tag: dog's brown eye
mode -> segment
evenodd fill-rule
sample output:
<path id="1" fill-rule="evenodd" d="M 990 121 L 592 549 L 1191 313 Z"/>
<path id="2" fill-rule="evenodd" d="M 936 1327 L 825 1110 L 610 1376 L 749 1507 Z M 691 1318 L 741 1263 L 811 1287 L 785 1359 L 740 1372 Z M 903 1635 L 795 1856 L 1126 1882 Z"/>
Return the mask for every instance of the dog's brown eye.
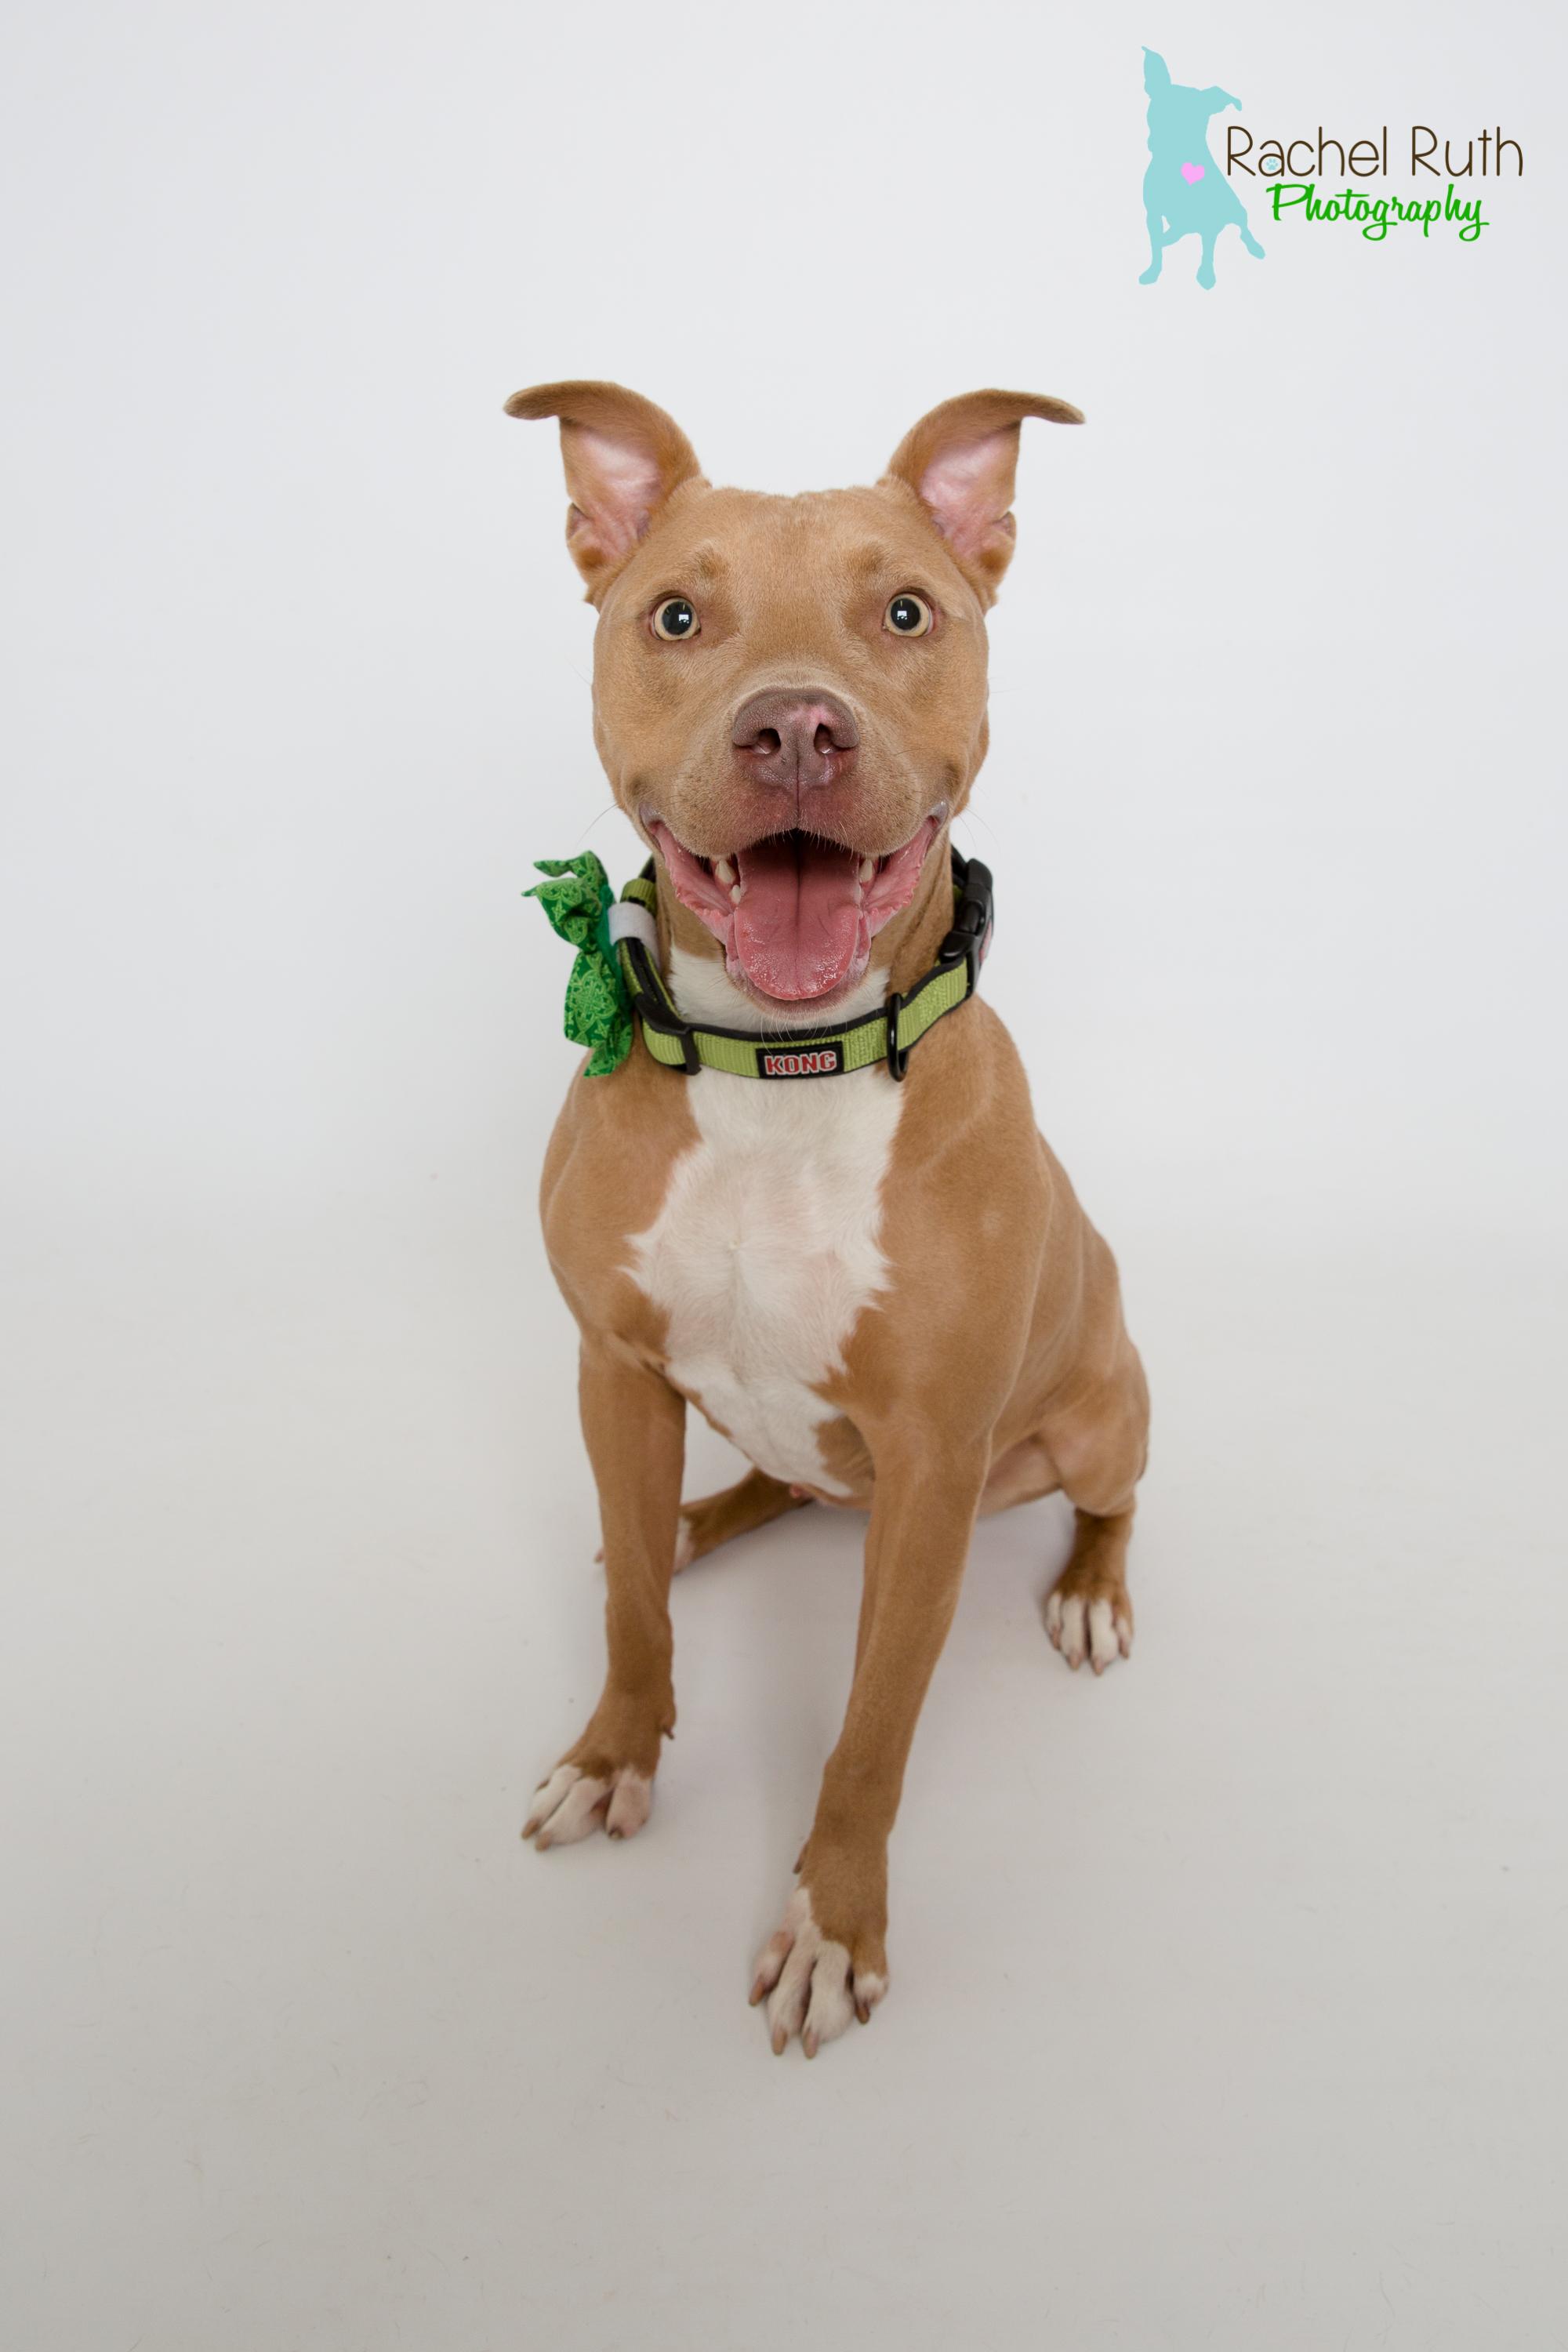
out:
<path id="1" fill-rule="evenodd" d="M 681 597 L 672 597 L 660 602 L 652 614 L 652 627 L 657 635 L 668 642 L 689 639 L 698 634 L 699 623 L 693 608 L 688 600 Z"/>
<path id="2" fill-rule="evenodd" d="M 892 632 L 908 636 L 918 636 L 928 633 L 933 625 L 934 616 L 931 607 L 924 599 L 910 592 L 904 592 L 891 599 L 886 613 L 886 625 Z"/>

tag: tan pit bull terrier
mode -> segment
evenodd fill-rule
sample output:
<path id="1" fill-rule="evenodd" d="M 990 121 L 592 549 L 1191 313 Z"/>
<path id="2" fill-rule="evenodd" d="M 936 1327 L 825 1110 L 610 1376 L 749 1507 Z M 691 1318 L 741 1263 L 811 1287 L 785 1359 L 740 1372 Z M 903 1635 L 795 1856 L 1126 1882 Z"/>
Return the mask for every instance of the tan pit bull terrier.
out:
<path id="1" fill-rule="evenodd" d="M 886 1993 L 887 1851 L 916 1721 L 954 1611 L 975 1516 L 1064 1489 L 1077 1513 L 1071 1558 L 1046 1603 L 1047 1632 L 1069 1665 L 1103 1670 L 1132 1643 L 1125 1562 L 1148 1426 L 1145 1380 L 1123 1323 L 1115 1264 L 1035 1126 L 1026 1076 L 1005 1027 L 974 988 L 988 908 L 948 841 L 988 747 L 985 616 L 1014 550 L 1012 500 L 1022 419 L 1082 422 L 1064 401 L 986 390 L 945 403 L 911 429 L 876 487 L 777 498 L 710 486 L 683 432 L 649 401 L 608 383 L 561 383 L 515 394 L 510 415 L 558 418 L 569 494 L 567 541 L 596 610 L 594 739 L 618 803 L 654 856 L 646 908 L 616 911 L 643 981 L 638 1039 L 612 1073 L 575 1077 L 547 1153 L 541 1207 L 551 1265 L 581 1329 L 581 1416 L 600 1502 L 607 1591 L 607 1678 L 585 1730 L 539 1790 L 524 1831 L 543 1852 L 603 1830 L 629 1837 L 647 1821 L 661 1744 L 675 1724 L 668 1585 L 676 1569 L 808 1500 L 870 1512 L 852 1692 L 781 1923 L 754 1971 L 775 2053 L 798 2033 L 809 2057 Z M 684 1423 L 690 1403 L 754 1465 L 728 1491 L 682 1506 Z"/>

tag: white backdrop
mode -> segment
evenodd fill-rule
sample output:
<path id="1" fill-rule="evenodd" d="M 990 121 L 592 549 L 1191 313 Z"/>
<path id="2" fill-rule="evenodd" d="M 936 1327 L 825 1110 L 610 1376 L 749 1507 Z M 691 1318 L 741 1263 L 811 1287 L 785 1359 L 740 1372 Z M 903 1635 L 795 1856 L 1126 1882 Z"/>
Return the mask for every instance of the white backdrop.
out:
<path id="1" fill-rule="evenodd" d="M 1559 1442 L 1565 1141 L 1561 1081 L 1563 354 L 1548 110 L 1563 46 L 1537 6 L 1073 11 L 851 5 L 241 5 L 63 6 L 15 26 L 1 155 L 7 239 L 5 1004 L 16 1889 L 11 2332 L 34 2347 L 783 2344 L 810 2324 L 876 2345 L 1547 2345 L 1551 2164 L 1561 2158 L 1563 1743 L 1551 1718 L 1564 1622 L 1548 1450 Z M 1035 1610 L 1061 1528 L 1049 1507 L 984 1531 L 895 1846 L 894 1999 L 855 2044 L 775 2070 L 740 1991 L 785 1885 L 848 1672 L 856 1530 L 803 1514 L 679 1592 L 682 1735 L 637 1847 L 534 1859 L 514 1842 L 531 1781 L 578 1728 L 595 1681 L 595 1513 L 572 1409 L 572 1338 L 532 1229 L 532 1185 L 572 1056 L 556 1028 L 565 953 L 521 893 L 537 855 L 633 856 L 588 741 L 591 620 L 564 553 L 556 436 L 500 413 L 520 383 L 609 375 L 668 406 L 714 478 L 783 489 L 871 478 L 925 407 L 993 382 L 1078 401 L 1084 431 L 1025 430 L 1017 557 L 993 624 L 994 750 L 961 840 L 995 868 L 1001 924 L 985 985 L 1023 1041 L 1043 1124 L 1121 1255 L 1157 1413 L 1131 1668 L 1081 1690 L 1046 1649 Z M 1202 294 L 1189 242 L 1142 288 L 1143 40 L 1185 81 L 1237 90 L 1256 136 L 1502 126 L 1526 151 L 1479 245 L 1268 222 Z"/>

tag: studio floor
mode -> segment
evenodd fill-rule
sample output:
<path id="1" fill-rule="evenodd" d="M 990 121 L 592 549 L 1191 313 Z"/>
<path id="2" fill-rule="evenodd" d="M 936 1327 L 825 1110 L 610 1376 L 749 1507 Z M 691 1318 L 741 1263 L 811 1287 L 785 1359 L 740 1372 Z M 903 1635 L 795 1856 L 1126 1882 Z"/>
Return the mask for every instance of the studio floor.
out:
<path id="1" fill-rule="evenodd" d="M 783 2352 L 811 2341 L 875 2352 L 1545 2352 L 1563 2344 L 1567 1920 L 1554 1343 L 1563 1274 L 1464 1234 L 1331 1236 L 1283 1256 L 1197 1227 L 1118 1237 L 1155 1396 L 1155 1447 L 1135 1549 L 1136 1651 L 1100 1682 L 1070 1675 L 1045 1642 L 1039 1608 L 1066 1536 L 1054 1501 L 984 1524 L 918 1741 L 893 1853 L 892 1990 L 873 2022 L 820 2055 L 775 2060 L 745 1997 L 750 1960 L 778 1914 L 847 1686 L 861 1523 L 811 1510 L 700 1564 L 675 1588 L 679 1722 L 645 1833 L 538 1856 L 518 1839 L 529 1794 L 595 1696 L 602 1591 L 567 1337 L 526 1219 L 349 1214 L 302 1231 L 60 1233 L 15 1276 L 6 1416 L 20 1506 L 10 1666 L 5 2336 L 20 2352 Z M 690 1446 L 689 1492 L 723 1479 L 727 1451 L 705 1432 Z"/>
<path id="2" fill-rule="evenodd" d="M 674 1591 L 680 1721 L 643 1837 L 537 1855 L 516 1837 L 530 1791 L 595 1696 L 601 1590 L 560 1307 L 524 1296 L 530 1237 L 361 1218 L 335 1229 L 203 1242 L 106 1234 L 37 1259 L 15 1295 L 10 1425 L 26 1505 L 21 1615 L 11 1634 L 7 2150 L 7 2340 L 28 2352 L 481 2352 L 794 2347 L 805 2335 L 909 2347 L 1549 2347 L 1563 2343 L 1563 1589 L 1549 1542 L 1549 1333 L 1561 1301 L 1533 1265 L 1341 1246 L 1276 1264 L 1191 1233 L 1139 1241 L 1130 1299 L 1157 1394 L 1157 1443 L 1138 1540 L 1134 1660 L 1095 1683 L 1047 1647 L 1038 1608 L 1066 1537 L 1056 1502 L 984 1525 L 916 1749 L 893 1853 L 892 1992 L 872 2024 L 819 2055 L 775 2059 L 744 1996 L 752 1954 L 773 1926 L 847 1688 L 858 1578 L 859 1519 L 805 1511 L 687 1572 Z M 727 1450 L 703 1432 L 688 1489 L 725 1474 Z"/>

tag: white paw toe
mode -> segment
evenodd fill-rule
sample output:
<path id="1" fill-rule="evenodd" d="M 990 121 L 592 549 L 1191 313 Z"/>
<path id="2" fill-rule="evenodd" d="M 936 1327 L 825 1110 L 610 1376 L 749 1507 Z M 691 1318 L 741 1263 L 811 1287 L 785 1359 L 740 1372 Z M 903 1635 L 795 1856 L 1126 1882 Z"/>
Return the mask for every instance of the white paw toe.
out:
<path id="1" fill-rule="evenodd" d="M 633 1836 L 646 1822 L 651 1811 L 652 1784 L 648 1779 L 630 1768 L 626 1768 L 616 1775 L 605 1819 L 605 1825 L 609 1836 L 616 1839 Z"/>
<path id="2" fill-rule="evenodd" d="M 1080 1596 L 1069 1596 L 1065 1599 L 1054 1591 L 1047 1603 L 1047 1630 L 1053 1645 L 1060 1652 L 1069 1667 L 1076 1669 L 1082 1662 L 1086 1650 L 1086 1606 Z"/>
<path id="3" fill-rule="evenodd" d="M 1090 1603 L 1088 1613 L 1088 1625 L 1090 1663 L 1098 1675 L 1119 1653 L 1119 1643 L 1113 1622 L 1112 1607 L 1109 1600 L 1100 1599 Z"/>

